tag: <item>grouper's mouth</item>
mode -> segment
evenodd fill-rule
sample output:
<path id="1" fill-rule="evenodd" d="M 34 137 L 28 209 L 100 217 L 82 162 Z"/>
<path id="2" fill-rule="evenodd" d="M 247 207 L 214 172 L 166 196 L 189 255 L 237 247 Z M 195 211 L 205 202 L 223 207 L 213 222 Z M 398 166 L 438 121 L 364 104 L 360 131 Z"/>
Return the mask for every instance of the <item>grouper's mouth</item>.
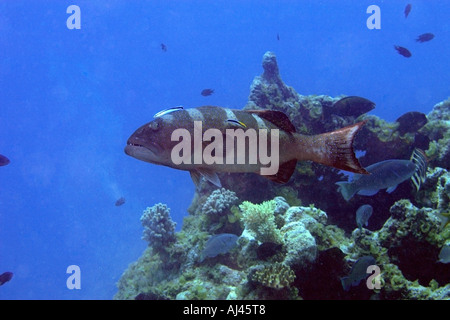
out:
<path id="1" fill-rule="evenodd" d="M 161 151 L 161 147 L 155 143 L 150 143 L 150 146 L 145 146 L 134 141 L 129 141 L 133 139 L 129 139 L 125 148 L 124 151 L 126 154 L 142 161 L 158 164 L 159 163 L 158 158 L 159 151 Z"/>

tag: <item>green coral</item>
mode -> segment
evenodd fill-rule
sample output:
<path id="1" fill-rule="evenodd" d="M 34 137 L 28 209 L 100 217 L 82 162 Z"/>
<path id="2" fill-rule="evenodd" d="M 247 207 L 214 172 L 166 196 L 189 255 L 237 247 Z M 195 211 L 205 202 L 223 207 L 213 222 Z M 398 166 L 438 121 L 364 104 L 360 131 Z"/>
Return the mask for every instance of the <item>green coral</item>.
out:
<path id="1" fill-rule="evenodd" d="M 295 273 L 286 265 L 282 263 L 273 263 L 275 264 L 266 265 L 259 269 L 255 271 L 251 277 L 252 281 L 258 282 L 265 286 L 270 288 L 279 289 L 287 287 L 295 280 Z"/>
<path id="2" fill-rule="evenodd" d="M 246 229 L 252 233 L 258 241 L 263 242 L 283 243 L 283 239 L 280 231 L 276 226 L 274 213 L 276 206 L 276 202 L 272 199 L 271 201 L 267 201 L 260 204 L 254 204 L 248 201 L 245 201 L 239 206 L 242 212 L 242 220 Z"/>

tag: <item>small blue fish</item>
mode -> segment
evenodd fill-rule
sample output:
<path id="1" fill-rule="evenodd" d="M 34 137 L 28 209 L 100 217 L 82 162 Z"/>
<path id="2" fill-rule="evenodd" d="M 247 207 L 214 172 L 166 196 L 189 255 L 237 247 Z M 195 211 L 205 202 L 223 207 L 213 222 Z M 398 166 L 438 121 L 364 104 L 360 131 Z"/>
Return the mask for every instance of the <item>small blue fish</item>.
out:
<path id="1" fill-rule="evenodd" d="M 176 111 L 183 110 L 183 106 L 176 106 L 178 107 L 174 107 L 166 109 L 165 109 L 157 113 L 153 116 L 155 118 L 160 117 L 162 116 Z"/>
<path id="2" fill-rule="evenodd" d="M 371 265 L 376 265 L 376 260 L 371 256 L 363 256 L 355 262 L 351 270 L 349 276 L 341 278 L 341 282 L 344 290 L 347 291 L 353 286 L 358 286 L 361 281 L 366 279 L 369 275 L 367 272 L 367 268 Z"/>
<path id="3" fill-rule="evenodd" d="M 426 42 L 431 40 L 435 37 L 434 34 L 430 33 L 423 33 L 425 34 L 421 34 L 416 40 L 416 42 L 420 42 L 421 43 Z"/>
<path id="4" fill-rule="evenodd" d="M 0 154 L 0 166 L 4 166 L 10 163 L 10 160 L 6 157 Z"/>
<path id="5" fill-rule="evenodd" d="M 124 197 L 120 197 L 115 203 L 115 206 L 120 206 L 124 204 L 126 200 Z"/>
<path id="6" fill-rule="evenodd" d="M 213 235 L 211 238 L 209 238 L 201 254 L 200 261 L 201 263 L 206 258 L 210 257 L 214 257 L 220 254 L 224 254 L 228 252 L 236 246 L 238 238 L 235 234 L 224 233 L 222 234 Z"/>
<path id="7" fill-rule="evenodd" d="M 359 228 L 362 229 L 363 226 L 368 226 L 368 221 L 373 212 L 373 207 L 370 205 L 366 204 L 359 207 L 356 212 L 356 222 Z"/>
<path id="8" fill-rule="evenodd" d="M 5 272 L 0 275 L 0 286 L 7 282 L 11 280 L 13 276 L 13 273 L 11 272 Z"/>
<path id="9" fill-rule="evenodd" d="M 404 11 L 405 18 L 407 18 L 410 12 L 411 12 L 412 6 L 411 4 L 407 4 Z"/>

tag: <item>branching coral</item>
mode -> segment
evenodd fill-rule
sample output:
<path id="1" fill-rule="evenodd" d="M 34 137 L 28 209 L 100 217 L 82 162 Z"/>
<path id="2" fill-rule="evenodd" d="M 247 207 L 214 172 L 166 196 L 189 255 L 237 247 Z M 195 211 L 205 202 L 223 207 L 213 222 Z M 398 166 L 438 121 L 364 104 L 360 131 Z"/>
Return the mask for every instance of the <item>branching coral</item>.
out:
<path id="1" fill-rule="evenodd" d="M 164 204 L 158 203 L 152 207 L 148 207 L 143 213 L 141 217 L 141 222 L 144 227 L 144 233 L 142 238 L 146 241 L 156 250 L 160 250 L 175 242 L 175 224 L 172 220 L 170 216 L 170 209 Z"/>
<path id="2" fill-rule="evenodd" d="M 282 243 L 283 241 L 280 231 L 276 226 L 274 213 L 276 206 L 276 202 L 272 199 L 271 201 L 267 201 L 260 204 L 255 204 L 245 201 L 239 206 L 242 212 L 242 220 L 244 223 L 246 229 L 253 233 L 256 239 L 261 242 L 267 242 Z"/>
<path id="3" fill-rule="evenodd" d="M 286 265 L 282 263 L 275 263 L 264 266 L 255 271 L 251 277 L 251 280 L 260 283 L 265 286 L 270 288 L 279 289 L 289 286 L 295 279 L 295 273 Z"/>
<path id="4" fill-rule="evenodd" d="M 235 192 L 223 188 L 213 191 L 207 199 L 202 207 L 202 213 L 209 215 L 216 214 L 221 215 L 226 213 L 226 210 L 236 203 L 238 201 L 238 197 L 236 196 Z"/>

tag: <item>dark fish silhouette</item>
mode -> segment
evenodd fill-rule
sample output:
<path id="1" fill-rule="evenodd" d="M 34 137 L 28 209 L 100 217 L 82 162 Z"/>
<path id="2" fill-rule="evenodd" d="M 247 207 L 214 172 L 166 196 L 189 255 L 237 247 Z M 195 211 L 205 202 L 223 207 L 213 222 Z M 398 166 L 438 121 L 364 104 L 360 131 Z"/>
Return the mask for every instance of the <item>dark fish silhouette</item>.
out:
<path id="1" fill-rule="evenodd" d="M 341 282 L 344 290 L 347 291 L 353 286 L 358 286 L 361 281 L 366 279 L 369 275 L 367 272 L 367 268 L 371 265 L 375 265 L 377 260 L 371 256 L 363 256 L 355 262 L 348 276 L 341 278 Z"/>
<path id="2" fill-rule="evenodd" d="M 280 40 L 280 37 L 278 33 L 277 34 L 277 40 Z"/>
<path id="3" fill-rule="evenodd" d="M 204 96 L 208 96 L 213 95 L 211 94 L 215 92 L 213 91 L 215 90 L 211 89 L 207 88 L 209 89 L 205 89 L 201 91 L 201 95 Z"/>
<path id="4" fill-rule="evenodd" d="M 162 51 L 166 52 L 167 50 L 167 46 L 163 43 L 161 43 L 161 47 Z"/>
<path id="5" fill-rule="evenodd" d="M 338 101 L 334 104 L 332 108 L 331 113 L 341 116 L 353 116 L 357 117 L 374 109 L 376 104 L 367 99 L 361 97 L 355 96 L 348 96 Z"/>
<path id="6" fill-rule="evenodd" d="M 11 272 L 4 272 L 4 273 L 0 275 L 0 286 L 7 282 L 11 280 L 13 276 L 13 273 Z"/>
<path id="7" fill-rule="evenodd" d="M 431 40 L 435 37 L 434 34 L 430 33 L 425 33 L 420 35 L 419 35 L 417 39 L 416 40 L 416 41 L 421 43 L 426 42 Z"/>
<path id="8" fill-rule="evenodd" d="M 399 46 L 394 46 L 395 50 L 397 50 L 399 54 L 403 56 L 408 58 L 412 56 L 411 52 L 407 49 L 403 47 Z"/>
<path id="9" fill-rule="evenodd" d="M 220 254 L 224 254 L 228 252 L 232 249 L 237 246 L 237 241 L 239 237 L 234 234 L 224 233 L 220 234 L 214 235 L 206 241 L 205 247 L 201 253 L 200 262 L 203 262 L 205 258 L 214 257 Z"/>
<path id="10" fill-rule="evenodd" d="M 124 197 L 120 197 L 115 203 L 115 206 L 120 206 L 124 204 L 125 203 L 125 199 Z"/>
<path id="11" fill-rule="evenodd" d="M 406 19 L 411 11 L 412 7 L 412 6 L 411 4 L 407 4 L 407 6 L 406 6 L 404 11 L 405 17 Z"/>
<path id="12" fill-rule="evenodd" d="M 373 207 L 370 205 L 366 204 L 359 207 L 356 212 L 356 221 L 357 225 L 361 230 L 363 226 L 368 226 L 368 221 L 371 216 L 373 212 Z"/>
<path id="13" fill-rule="evenodd" d="M 399 127 L 397 129 L 401 135 L 403 135 L 408 132 L 413 133 L 417 132 L 417 131 L 425 125 L 428 121 L 426 115 L 420 112 L 411 111 L 406 113 L 399 117 L 399 118 L 395 121 L 399 123 Z"/>
<path id="14" fill-rule="evenodd" d="M 10 162 L 10 160 L 6 157 L 0 154 L 0 166 L 4 166 L 9 164 Z"/>
<path id="15" fill-rule="evenodd" d="M 371 165 L 365 168 L 371 175 L 362 175 L 356 174 L 350 182 L 345 181 L 335 182 L 339 187 L 338 191 L 340 191 L 344 199 L 348 201 L 356 194 L 367 196 L 375 195 L 379 190 L 384 189 L 389 193 L 393 192 L 399 184 L 411 178 L 411 179 L 417 190 L 419 190 L 421 184 L 424 180 L 426 176 L 427 161 L 426 156 L 423 151 L 419 149 L 415 149 L 410 160 L 392 159 L 382 161 Z"/>

